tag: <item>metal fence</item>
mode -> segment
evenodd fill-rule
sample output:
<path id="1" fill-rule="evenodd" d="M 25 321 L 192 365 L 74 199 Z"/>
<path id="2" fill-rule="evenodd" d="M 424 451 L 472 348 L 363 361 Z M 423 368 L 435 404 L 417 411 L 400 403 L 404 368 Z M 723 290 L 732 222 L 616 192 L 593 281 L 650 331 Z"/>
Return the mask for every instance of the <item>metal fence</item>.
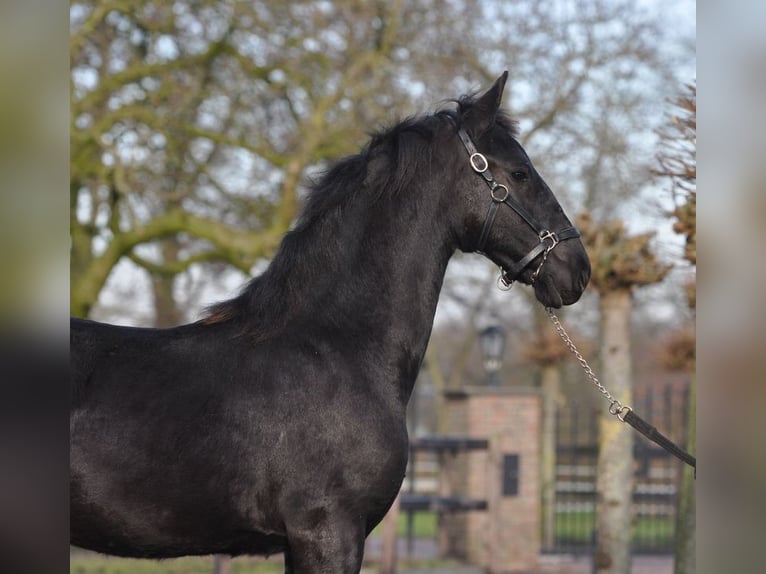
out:
<path id="1" fill-rule="evenodd" d="M 596 533 L 596 487 L 598 440 L 598 411 L 592 407 L 570 405 L 559 409 L 557 417 L 557 447 L 554 534 L 549 539 L 553 544 L 543 548 L 543 552 L 556 553 L 587 554 L 594 550 Z M 637 434 L 634 449 L 633 517 L 631 538 L 633 553 L 673 553 L 678 505 L 678 491 L 683 463 Z M 685 444 L 689 404 L 688 385 L 668 385 L 649 389 L 637 396 L 633 405 L 636 411 L 681 444 Z M 626 427 L 624 432 L 634 432 Z"/>

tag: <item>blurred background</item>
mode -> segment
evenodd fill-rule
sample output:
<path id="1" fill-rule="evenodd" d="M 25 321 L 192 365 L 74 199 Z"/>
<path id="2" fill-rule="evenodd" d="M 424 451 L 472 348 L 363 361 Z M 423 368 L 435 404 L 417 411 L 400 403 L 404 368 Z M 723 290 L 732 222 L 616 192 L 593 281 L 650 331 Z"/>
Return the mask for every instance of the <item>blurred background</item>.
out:
<path id="1" fill-rule="evenodd" d="M 313 178 L 334 159 L 359 150 L 372 132 L 408 116 L 447 105 L 452 98 L 486 88 L 505 68 L 511 72 L 505 103 L 520 124 L 521 142 L 586 238 L 595 272 L 586 299 L 565 314 L 588 356 L 605 370 L 625 404 L 640 399 L 678 440 L 692 440 L 696 237 L 696 166 L 695 7 L 690 2 L 566 1 L 555 2 L 415 1 L 390 2 L 73 2 L 70 7 L 71 134 L 70 149 L 70 306 L 72 315 L 131 325 L 165 327 L 198 319 L 203 307 L 235 293 L 248 277 L 263 270 L 299 211 Z M 586 421 L 599 420 L 597 398 L 566 354 L 529 289 L 503 294 L 494 289 L 495 269 L 479 256 L 459 254 L 449 267 L 423 372 L 409 411 L 412 438 L 450 430 L 444 392 L 486 382 L 477 335 L 489 326 L 501 330 L 506 341 L 492 385 L 539 388 L 545 398 L 550 459 L 546 487 L 544 549 L 553 554 L 565 551 L 565 522 L 576 516 L 584 523 L 568 536 L 581 542 L 578 553 L 602 552 L 594 546 L 594 530 L 632 530 L 640 520 L 651 524 L 625 542 L 653 551 L 673 554 L 679 516 L 693 516 L 693 509 L 681 509 L 681 469 L 647 471 L 634 487 L 625 486 L 624 521 L 598 527 L 595 506 L 597 458 L 606 457 L 625 468 L 634 466 L 632 441 L 622 442 L 619 455 L 599 453 L 609 436 Z M 563 504 L 570 479 L 555 462 L 581 433 L 589 433 L 590 458 L 567 465 L 592 473 L 587 495 Z M 613 368 L 598 362 L 605 345 L 620 349 L 628 360 Z M 631 325 L 627 332 L 603 333 L 615 312 Z M 635 493 L 665 487 L 667 496 L 652 499 L 657 512 Z M 587 422 L 582 428 L 563 430 L 568 419 Z"/>
<path id="2" fill-rule="evenodd" d="M 505 68 L 511 72 L 504 104 L 520 122 L 520 140 L 566 210 L 584 230 L 594 268 L 592 288 L 582 301 L 561 315 L 596 370 L 602 369 L 604 301 L 628 293 L 630 370 L 618 376 L 638 402 L 661 392 L 673 396 L 651 422 L 683 443 L 694 426 L 696 291 L 696 5 L 689 1 L 415 2 L 208 2 L 172 2 L 71 2 L 67 9 L 36 2 L 5 2 L 1 8 L 3 81 L 0 90 L 0 141 L 2 172 L 0 315 L 3 319 L 4 387 L 12 391 L 22 379 L 26 393 L 4 401 L 28 423 L 45 397 L 61 397 L 59 360 L 66 314 L 131 325 L 164 326 L 195 320 L 204 306 L 235 294 L 248 277 L 261 272 L 300 209 L 312 179 L 333 159 L 356 151 L 374 130 L 488 86 Z M 719 6 L 707 1 L 699 5 L 700 25 L 711 43 L 700 45 L 708 67 L 706 163 L 706 240 L 709 314 L 702 324 L 711 349 L 701 360 L 700 411 L 723 423 L 721 432 L 700 434 L 700 443 L 732 463 L 711 483 L 701 476 L 699 486 L 716 502 L 738 493 L 737 504 L 714 505 L 704 524 L 729 543 L 745 546 L 749 537 L 734 536 L 730 524 L 747 523 L 760 504 L 744 497 L 762 482 L 763 460 L 751 457 L 762 435 L 756 410 L 763 374 L 757 305 L 766 275 L 759 247 L 763 234 L 764 55 L 758 8 L 747 1 Z M 445 426 L 443 391 L 487 382 L 477 335 L 487 326 L 501 325 L 506 337 L 497 384 L 541 389 L 561 409 L 604 409 L 556 340 L 530 293 L 522 287 L 505 294 L 494 290 L 495 270 L 479 256 L 458 254 L 450 264 L 430 345 L 411 413 L 412 436 L 439 433 Z M 26 503 L 36 499 L 40 517 L 46 517 L 45 496 L 9 496 L 7 516 L 37 516 Z M 52 490 L 6 468 L 0 478 L 9 488 Z M 13 448 L 30 444 L 13 422 L 2 435 L 23 437 L 8 446 L 7 460 L 19 460 Z M 34 460 L 50 461 L 47 445 L 60 445 L 62 437 L 50 430 Z M 675 505 L 668 552 L 677 556 L 679 509 Z M 58 191 L 69 180 L 69 207 Z M 672 504 L 680 505 L 681 471 Z M 727 488 L 733 474 L 742 488 Z M 736 556 L 746 564 L 747 549 Z"/>
<path id="3" fill-rule="evenodd" d="M 684 240 L 673 233 L 669 213 L 678 201 L 670 182 L 655 178 L 662 130 L 671 128 L 675 99 L 687 94 L 695 79 L 694 8 L 690 3 L 580 2 L 366 2 L 216 2 L 137 2 L 124 9 L 106 2 L 71 4 L 71 313 L 128 324 L 164 326 L 198 318 L 202 306 L 235 293 L 248 275 L 261 271 L 298 211 L 311 179 L 333 159 L 357 151 L 371 133 L 408 115 L 433 109 L 460 95 L 485 88 L 506 68 L 511 74 L 506 104 L 520 123 L 523 144 L 572 217 L 586 209 L 596 223 L 622 219 L 630 232 L 659 231 L 653 247 L 664 262 L 681 264 Z M 483 314 L 470 306 L 482 300 L 525 330 L 517 316 L 530 306 L 520 297 L 498 299 L 482 295 L 491 269 L 472 256 L 455 259 L 445 288 L 438 325 Z M 644 296 L 662 302 L 653 315 L 667 321 L 677 312 L 670 284 L 687 281 L 688 269 L 679 265 L 667 282 Z"/>

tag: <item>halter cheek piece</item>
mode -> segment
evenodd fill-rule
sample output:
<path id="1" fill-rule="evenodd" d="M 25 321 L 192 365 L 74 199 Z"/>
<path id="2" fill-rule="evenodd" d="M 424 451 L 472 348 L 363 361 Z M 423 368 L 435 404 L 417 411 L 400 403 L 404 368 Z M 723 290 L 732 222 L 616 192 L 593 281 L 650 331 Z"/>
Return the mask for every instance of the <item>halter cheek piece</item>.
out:
<path id="1" fill-rule="evenodd" d="M 457 133 L 469 155 L 469 161 L 473 170 L 481 176 L 487 184 L 490 190 L 491 201 L 477 245 L 473 251 L 485 254 L 483 250 L 500 205 L 505 204 L 515 211 L 537 234 L 539 241 L 527 254 L 518 261 L 514 261 L 500 253 L 496 257 L 501 263 L 501 274 L 497 284 L 502 288 L 509 289 L 517 278 L 535 258 L 542 254 L 542 258 L 532 275 L 531 282 L 534 283 L 546 260 L 548 255 L 561 241 L 579 237 L 580 233 L 575 226 L 568 226 L 555 233 L 539 225 L 532 215 L 510 196 L 509 190 L 505 185 L 498 183 L 490 171 L 487 158 L 479 152 L 464 129 L 460 128 Z"/>

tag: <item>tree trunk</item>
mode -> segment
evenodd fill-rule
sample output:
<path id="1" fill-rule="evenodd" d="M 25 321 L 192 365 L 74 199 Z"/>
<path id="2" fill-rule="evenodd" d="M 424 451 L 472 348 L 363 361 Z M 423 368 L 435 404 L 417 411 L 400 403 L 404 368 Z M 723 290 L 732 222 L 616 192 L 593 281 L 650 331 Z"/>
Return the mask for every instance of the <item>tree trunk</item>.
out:
<path id="1" fill-rule="evenodd" d="M 561 374 L 558 367 L 554 365 L 545 365 L 541 371 L 542 402 L 541 465 L 542 515 L 542 536 L 541 540 L 543 548 L 553 548 L 555 540 L 555 491 L 556 469 L 556 414 Z"/>
<path id="2" fill-rule="evenodd" d="M 674 574 L 694 574 L 696 570 L 696 512 L 694 471 L 689 465 L 683 465 L 681 482 L 675 554 Z M 693 378 L 690 389 L 687 444 L 689 452 L 694 453 L 696 440 L 696 382 Z"/>
<path id="3" fill-rule="evenodd" d="M 214 555 L 213 564 L 213 574 L 230 574 L 231 570 L 231 557 L 224 555 Z"/>
<path id="4" fill-rule="evenodd" d="M 151 279 L 155 317 L 154 326 L 160 328 L 172 327 L 183 323 L 183 318 L 175 300 L 174 291 L 175 274 L 163 273 L 151 273 Z M 179 249 L 178 241 L 174 236 L 161 240 L 161 247 L 163 263 L 167 264 L 177 262 Z"/>
<path id="5" fill-rule="evenodd" d="M 175 275 L 151 274 L 151 280 L 153 297 L 154 315 L 154 327 L 160 328 L 164 328 L 176 326 L 183 322 L 182 317 L 174 298 L 174 285 Z"/>
<path id="6" fill-rule="evenodd" d="M 604 408 L 599 421 L 599 448 L 597 488 L 598 497 L 597 516 L 597 544 L 594 559 L 594 571 L 600 574 L 628 574 L 630 569 L 631 505 L 633 485 L 633 434 Z M 602 367 L 603 381 L 612 395 L 624 405 L 630 405 L 632 397 L 632 380 L 630 350 L 630 318 L 632 304 L 630 290 L 624 289 L 602 294 L 600 299 L 601 315 L 601 343 L 600 354 Z"/>

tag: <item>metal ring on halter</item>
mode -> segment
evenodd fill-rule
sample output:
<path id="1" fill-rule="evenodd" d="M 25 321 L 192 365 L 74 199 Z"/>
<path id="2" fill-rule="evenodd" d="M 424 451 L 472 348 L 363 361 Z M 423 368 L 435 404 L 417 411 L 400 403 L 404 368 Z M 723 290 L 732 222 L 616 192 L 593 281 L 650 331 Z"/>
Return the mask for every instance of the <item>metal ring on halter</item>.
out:
<path id="1" fill-rule="evenodd" d="M 514 282 L 513 280 L 509 281 L 506 278 L 505 274 L 502 270 L 497 280 L 497 286 L 499 290 L 505 291 L 509 291 L 512 287 Z"/>
<path id="2" fill-rule="evenodd" d="M 489 165 L 487 160 L 485 156 L 478 152 L 474 152 L 476 153 L 471 154 L 469 160 L 472 167 L 477 173 L 483 173 L 488 170 Z M 481 167 L 477 165 L 476 161 L 477 159 L 481 161 Z"/>
<path id="3" fill-rule="evenodd" d="M 530 284 L 534 285 L 543 266 L 547 258 L 548 250 L 543 253 L 543 257 L 539 264 L 535 270 L 532 274 Z"/>
<path id="4" fill-rule="evenodd" d="M 505 185 L 501 184 L 497 184 L 491 188 L 491 196 L 493 200 L 498 203 L 504 202 L 509 196 L 509 190 Z M 496 196 L 495 194 L 498 189 L 504 190 L 504 195 L 501 197 Z"/>

